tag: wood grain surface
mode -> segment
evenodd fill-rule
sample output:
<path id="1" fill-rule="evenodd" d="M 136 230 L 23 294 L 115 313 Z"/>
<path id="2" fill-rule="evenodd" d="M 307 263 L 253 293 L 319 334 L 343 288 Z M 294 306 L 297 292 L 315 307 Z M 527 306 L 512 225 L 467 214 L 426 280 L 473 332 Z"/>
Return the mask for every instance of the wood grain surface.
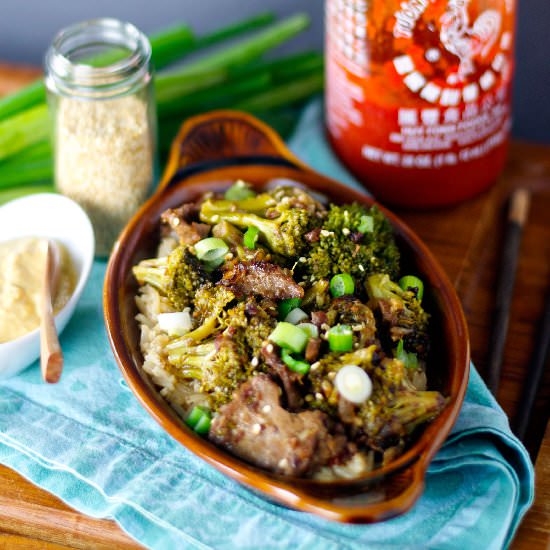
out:
<path id="1" fill-rule="evenodd" d="M 505 219 L 505 206 L 512 189 L 526 185 L 532 192 L 532 204 L 522 243 L 498 400 L 511 419 L 515 413 L 529 359 L 533 349 L 537 322 L 541 318 L 544 298 L 550 279 L 550 147 L 515 142 L 511 147 L 509 160 L 505 173 L 491 190 L 472 200 L 453 207 L 432 211 L 396 211 L 400 216 L 424 239 L 454 282 L 463 304 L 470 328 L 473 360 L 483 376 L 487 362 L 487 344 L 492 322 L 498 261 Z M 131 539 L 112 521 L 94 519 L 74 511 L 57 498 L 33 485 L 10 469 L 0 466 L 0 549 L 137 549 L 142 547 Z M 536 502 L 525 518 L 511 547 L 515 550 L 548 550 L 550 546 L 550 427 L 547 420 L 550 407 L 550 372 L 546 372 L 527 439 L 528 448 L 536 462 Z M 0 65 L 0 95 L 13 90 L 37 76 L 37 69 Z"/>

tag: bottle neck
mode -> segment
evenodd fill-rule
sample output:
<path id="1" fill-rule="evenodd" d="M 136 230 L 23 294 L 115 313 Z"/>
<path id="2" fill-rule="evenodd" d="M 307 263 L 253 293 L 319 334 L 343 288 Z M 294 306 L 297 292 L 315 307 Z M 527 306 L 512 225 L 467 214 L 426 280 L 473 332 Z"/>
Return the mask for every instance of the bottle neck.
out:
<path id="1" fill-rule="evenodd" d="M 132 24 L 108 18 L 103 18 L 83 22 L 67 27 L 58 33 L 47 52 L 45 60 L 46 74 L 46 86 L 50 91 L 59 95 L 87 99 L 105 99 L 133 93 L 149 82 L 151 78 L 150 66 L 151 54 L 151 46 L 147 37 Z"/>

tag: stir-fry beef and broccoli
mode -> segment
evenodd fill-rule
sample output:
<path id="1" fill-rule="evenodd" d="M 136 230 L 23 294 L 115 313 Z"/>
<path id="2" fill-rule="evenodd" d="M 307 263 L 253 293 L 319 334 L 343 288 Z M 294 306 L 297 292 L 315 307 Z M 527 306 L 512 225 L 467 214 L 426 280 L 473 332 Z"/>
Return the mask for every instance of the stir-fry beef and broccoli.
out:
<path id="1" fill-rule="evenodd" d="M 428 314 L 422 309 L 423 283 L 417 276 L 401 273 L 399 251 L 389 222 L 376 206 L 325 204 L 297 186 L 281 186 L 259 193 L 240 180 L 223 194 L 206 194 L 197 202 L 165 211 L 161 218 L 161 243 L 158 257 L 144 260 L 133 268 L 140 290 L 138 297 L 145 369 L 195 432 L 255 465 L 279 474 L 327 479 L 358 476 L 400 456 L 416 428 L 437 417 L 447 402 L 439 392 L 427 390 L 426 364 L 429 348 Z"/>

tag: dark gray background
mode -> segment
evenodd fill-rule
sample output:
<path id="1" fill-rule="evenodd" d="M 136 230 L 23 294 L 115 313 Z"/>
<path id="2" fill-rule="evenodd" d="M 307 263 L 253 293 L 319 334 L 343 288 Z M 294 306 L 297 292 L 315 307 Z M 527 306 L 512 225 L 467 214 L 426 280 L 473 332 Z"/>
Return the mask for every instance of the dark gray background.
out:
<path id="1" fill-rule="evenodd" d="M 266 9 L 272 9 L 282 15 L 300 11 L 309 12 L 313 22 L 312 27 L 285 49 L 306 47 L 323 48 L 323 0 L 108 0 L 0 0 L 0 60 L 41 64 L 43 53 L 56 31 L 72 22 L 95 17 L 110 16 L 130 21 L 146 32 L 153 31 L 177 21 L 188 21 L 198 32 L 207 31 Z M 514 134 L 520 138 L 550 143 L 550 0 L 519 0 L 517 55 L 514 106 L 515 119 Z"/>

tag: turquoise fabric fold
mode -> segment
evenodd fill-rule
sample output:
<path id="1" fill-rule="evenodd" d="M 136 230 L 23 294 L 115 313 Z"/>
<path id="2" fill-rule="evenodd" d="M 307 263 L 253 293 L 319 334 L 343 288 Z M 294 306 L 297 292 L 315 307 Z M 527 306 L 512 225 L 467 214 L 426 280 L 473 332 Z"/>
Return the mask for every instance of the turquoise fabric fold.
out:
<path id="1" fill-rule="evenodd" d="M 94 517 L 115 519 L 134 539 L 153 549 L 207 548 L 294 549 L 459 549 L 469 548 L 499 549 L 507 546 L 533 498 L 534 473 L 527 452 L 511 432 L 506 417 L 473 368 L 462 412 L 448 440 L 430 465 L 424 494 L 408 514 L 376 525 L 343 525 L 282 507 L 251 492 L 204 463 L 173 440 L 147 414 L 125 384 L 110 351 L 103 322 L 101 295 L 106 263 L 97 261 L 81 300 L 61 339 L 67 363 L 59 385 L 43 385 L 37 363 L 16 377 L 0 382 L 0 462 L 19 472 L 34 483 L 60 497 L 72 507 Z M 304 160 L 320 170 L 353 185 L 357 185 L 335 160 L 323 137 L 319 102 L 308 107 L 291 146 Z"/>

